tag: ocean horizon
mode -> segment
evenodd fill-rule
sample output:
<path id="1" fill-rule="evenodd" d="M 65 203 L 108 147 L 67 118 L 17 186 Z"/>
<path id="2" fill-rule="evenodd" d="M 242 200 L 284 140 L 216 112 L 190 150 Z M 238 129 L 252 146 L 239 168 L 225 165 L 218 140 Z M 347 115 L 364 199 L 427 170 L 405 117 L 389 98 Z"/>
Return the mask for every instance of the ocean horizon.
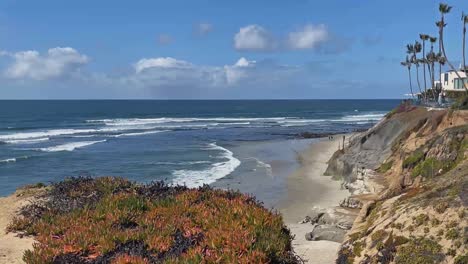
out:
<path id="1" fill-rule="evenodd" d="M 6 195 L 23 185 L 41 182 L 48 183 L 72 176 L 100 176 L 107 175 L 127 177 L 131 180 L 144 183 L 162 180 L 172 184 L 180 184 L 192 187 L 218 183 L 221 179 L 254 173 L 258 177 L 271 177 L 271 163 L 276 160 L 294 159 L 294 153 L 304 147 L 311 140 L 299 140 L 301 133 L 331 134 L 344 133 L 370 128 L 401 101 L 396 99 L 339 100 L 0 100 L 0 195 Z"/>

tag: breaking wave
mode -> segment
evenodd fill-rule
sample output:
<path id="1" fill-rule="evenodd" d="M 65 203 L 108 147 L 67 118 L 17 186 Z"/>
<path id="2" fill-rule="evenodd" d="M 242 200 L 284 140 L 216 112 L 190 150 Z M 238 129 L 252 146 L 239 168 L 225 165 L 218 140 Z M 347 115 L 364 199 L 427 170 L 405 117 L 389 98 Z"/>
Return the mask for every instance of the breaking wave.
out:
<path id="1" fill-rule="evenodd" d="M 72 151 L 76 149 L 81 148 L 92 145 L 98 143 L 104 142 L 107 140 L 100 140 L 98 141 L 89 141 L 73 142 L 60 145 L 42 148 L 39 148 L 38 150 L 46 152 L 51 152 L 68 151 Z"/>
<path id="2" fill-rule="evenodd" d="M 226 161 L 214 163 L 208 169 L 202 170 L 176 170 L 172 173 L 174 177 L 173 182 L 174 185 L 185 185 L 188 187 L 192 188 L 201 186 L 205 184 L 209 184 L 213 183 L 217 180 L 226 176 L 233 172 L 241 163 L 238 159 L 234 157 L 233 152 L 225 148 L 219 146 L 214 143 L 210 143 L 207 149 L 216 150 L 222 151 L 222 156 Z"/>

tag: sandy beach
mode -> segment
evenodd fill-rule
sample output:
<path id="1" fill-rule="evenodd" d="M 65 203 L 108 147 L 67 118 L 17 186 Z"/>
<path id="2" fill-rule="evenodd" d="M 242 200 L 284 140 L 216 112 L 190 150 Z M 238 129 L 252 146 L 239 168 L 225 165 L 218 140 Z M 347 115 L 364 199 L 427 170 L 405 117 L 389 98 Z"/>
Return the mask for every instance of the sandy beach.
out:
<path id="1" fill-rule="evenodd" d="M 349 196 L 349 191 L 341 189 L 340 182 L 332 180 L 331 177 L 323 175 L 329 159 L 337 149 L 342 139 L 342 135 L 336 135 L 332 141 L 326 138 L 310 144 L 308 149 L 299 154 L 299 159 L 302 166 L 289 176 L 287 182 L 287 195 L 280 203 L 278 207 L 283 216 L 286 223 L 295 237 L 293 244 L 294 249 L 299 256 L 310 263 L 335 263 L 336 256 L 340 243 L 329 241 L 306 241 L 305 234 L 312 231 L 312 226 L 309 224 L 300 224 L 299 222 L 315 208 L 323 209 L 333 212 L 341 200 Z M 345 138 L 349 138 L 348 134 Z"/>

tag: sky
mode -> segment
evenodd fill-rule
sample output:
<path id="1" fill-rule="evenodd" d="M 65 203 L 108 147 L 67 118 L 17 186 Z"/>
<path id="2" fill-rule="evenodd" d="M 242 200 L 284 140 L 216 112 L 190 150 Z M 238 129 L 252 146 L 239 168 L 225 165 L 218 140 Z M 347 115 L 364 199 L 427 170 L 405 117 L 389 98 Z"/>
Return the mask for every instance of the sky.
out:
<path id="1" fill-rule="evenodd" d="M 402 98 L 408 91 L 408 77 L 406 69 L 399 64 L 405 58 L 406 44 L 414 42 L 423 33 L 438 36 L 435 21 L 439 19 L 438 1 L 426 0 L 397 0 L 387 1 L 359 0 L 347 1 L 281 0 L 220 1 L 212 0 L 182 1 L 142 0 L 138 1 L 110 0 L 86 0 L 74 1 L 52 0 L 31 1 L 21 0 L 0 0 L 0 99 L 331 99 Z M 455 65 L 461 62 L 462 33 L 461 12 L 468 11 L 468 0 L 453 0 L 446 3 L 454 7 L 446 19 L 445 42 L 448 57 Z"/>

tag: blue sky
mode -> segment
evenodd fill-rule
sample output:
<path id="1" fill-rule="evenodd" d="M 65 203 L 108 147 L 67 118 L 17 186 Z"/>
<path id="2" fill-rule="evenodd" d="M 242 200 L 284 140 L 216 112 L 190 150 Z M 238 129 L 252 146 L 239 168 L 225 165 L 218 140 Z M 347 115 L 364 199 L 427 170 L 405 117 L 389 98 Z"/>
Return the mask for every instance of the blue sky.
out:
<path id="1" fill-rule="evenodd" d="M 419 33 L 438 35 L 434 23 L 439 17 L 437 10 L 438 1 L 421 0 L 415 1 L 339 1 L 335 0 L 321 1 L 304 0 L 288 1 L 207 1 L 131 1 L 84 1 L 45 0 L 39 1 L 1 0 L 0 8 L 0 99 L 93 99 L 104 98 L 173 99 L 344 98 L 401 98 L 407 91 L 407 71 L 398 64 L 404 58 L 405 45 L 417 39 Z M 468 1 L 456 0 L 447 2 L 454 7 L 452 13 L 448 15 L 445 41 L 449 59 L 458 64 L 461 58 L 461 11 L 468 11 Z"/>

